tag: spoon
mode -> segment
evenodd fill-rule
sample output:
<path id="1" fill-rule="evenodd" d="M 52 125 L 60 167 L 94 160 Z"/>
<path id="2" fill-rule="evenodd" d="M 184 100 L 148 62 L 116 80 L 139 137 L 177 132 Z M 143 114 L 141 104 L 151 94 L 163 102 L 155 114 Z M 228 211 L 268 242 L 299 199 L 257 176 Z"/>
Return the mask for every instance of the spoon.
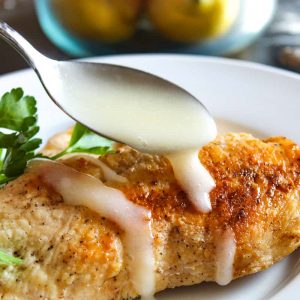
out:
<path id="1" fill-rule="evenodd" d="M 125 143 L 143 152 L 167 153 L 200 147 L 212 140 L 216 134 L 216 125 L 204 105 L 188 92 L 174 84 L 163 79 L 145 72 L 126 67 L 101 63 L 56 61 L 41 54 L 24 38 L 6 23 L 0 21 L 0 36 L 17 51 L 35 71 L 47 93 L 54 103 L 73 119 L 81 123 L 97 133 L 114 140 Z"/>

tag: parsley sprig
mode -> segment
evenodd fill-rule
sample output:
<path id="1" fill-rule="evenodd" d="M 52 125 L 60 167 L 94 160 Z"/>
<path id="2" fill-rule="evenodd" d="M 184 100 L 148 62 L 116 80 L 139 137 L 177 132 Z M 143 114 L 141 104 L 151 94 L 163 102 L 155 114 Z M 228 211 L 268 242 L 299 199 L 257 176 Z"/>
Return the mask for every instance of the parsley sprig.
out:
<path id="1" fill-rule="evenodd" d="M 29 160 L 42 156 L 36 151 L 42 143 L 41 139 L 35 137 L 39 131 L 39 127 L 37 124 L 37 111 L 36 100 L 31 96 L 24 96 L 24 91 L 20 88 L 16 88 L 4 94 L 0 100 L 0 128 L 5 130 L 0 132 L 0 187 L 12 180 L 16 178 L 23 173 Z M 48 159 L 56 159 L 61 157 L 66 154 L 79 152 L 102 155 L 113 151 L 113 142 L 94 133 L 82 125 L 78 123 L 74 127 L 69 145 L 66 149 L 53 157 Z M 6 253 L 0 250 L 0 265 L 18 265 L 22 264 L 22 260 Z"/>
<path id="2" fill-rule="evenodd" d="M 37 113 L 36 100 L 30 96 L 24 96 L 23 90 L 20 88 L 16 88 L 3 95 L 0 101 L 0 128 L 8 129 L 10 132 L 0 132 L 0 185 L 2 185 L 22 174 L 29 160 L 35 157 L 34 151 L 39 147 L 42 141 L 40 138 L 33 138 L 38 133 L 39 129 L 37 125 Z"/>

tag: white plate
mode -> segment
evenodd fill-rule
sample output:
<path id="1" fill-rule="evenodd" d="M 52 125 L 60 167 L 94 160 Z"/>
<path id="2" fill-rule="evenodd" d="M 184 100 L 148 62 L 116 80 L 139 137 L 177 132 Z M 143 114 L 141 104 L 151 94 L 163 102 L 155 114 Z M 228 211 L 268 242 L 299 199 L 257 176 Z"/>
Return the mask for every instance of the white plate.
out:
<path id="1" fill-rule="evenodd" d="M 222 127 L 229 130 L 250 132 L 259 137 L 274 135 L 282 135 L 291 138 L 300 143 L 299 119 L 300 103 L 300 76 L 295 74 L 251 63 L 222 59 L 193 56 L 163 55 L 133 55 L 90 59 L 96 61 L 103 61 L 111 63 L 125 65 L 148 71 L 166 78 L 186 88 L 203 102 Z M 298 260 L 300 252 L 299 250 L 268 270 L 235 281 L 225 287 L 221 287 L 213 283 L 207 283 L 191 287 L 178 288 L 161 293 L 157 298 L 166 300 L 227 299 L 247 299 L 251 300 L 264 299 L 299 299 L 300 285 L 299 265 Z M 54 133 L 64 129 L 72 123 L 55 105 L 50 102 L 33 72 L 29 69 L 0 77 L 0 94 L 14 87 L 23 87 L 26 93 L 34 95 L 38 99 L 39 115 L 39 121 L 41 128 L 40 135 L 45 139 Z"/>

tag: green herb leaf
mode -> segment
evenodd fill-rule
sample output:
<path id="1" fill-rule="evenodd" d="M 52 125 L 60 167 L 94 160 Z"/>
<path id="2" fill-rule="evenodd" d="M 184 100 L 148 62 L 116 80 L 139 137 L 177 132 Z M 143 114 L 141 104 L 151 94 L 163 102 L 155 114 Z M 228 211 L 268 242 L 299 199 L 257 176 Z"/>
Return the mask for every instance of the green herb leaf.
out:
<path id="1" fill-rule="evenodd" d="M 37 110 L 36 105 L 36 101 L 33 97 L 27 96 L 23 97 L 23 91 L 21 88 L 11 89 L 11 92 L 8 92 L 3 95 L 0 102 L 0 127 L 9 129 L 17 131 L 27 131 L 29 127 L 33 126 L 36 122 L 36 114 Z"/>
<path id="2" fill-rule="evenodd" d="M 66 154 L 73 153 L 87 153 L 91 154 L 102 155 L 108 153 L 113 152 L 113 147 L 112 149 L 113 142 L 110 140 L 100 136 L 96 134 L 84 126 L 78 123 L 77 122 L 73 130 L 70 142 L 67 148 L 63 151 L 53 157 L 54 160 Z"/>
<path id="3" fill-rule="evenodd" d="M 0 251 L 0 265 L 21 265 L 23 262 L 23 260 L 19 258 L 12 256 L 1 250 Z"/>
<path id="4" fill-rule="evenodd" d="M 13 147 L 17 140 L 17 134 L 15 133 L 9 134 L 5 134 L 1 132 L 0 133 L 0 147 L 2 148 L 6 148 Z"/>
<path id="5" fill-rule="evenodd" d="M 30 96 L 24 96 L 23 90 L 20 88 L 12 89 L 11 92 L 5 93 L 0 100 L 0 127 L 14 131 L 9 133 L 0 132 L 0 185 L 2 185 L 23 173 L 29 159 L 33 158 L 35 156 L 34 151 L 41 145 L 41 139 L 33 138 L 38 132 L 39 128 L 37 125 L 37 115 L 36 100 Z"/>
<path id="6" fill-rule="evenodd" d="M 37 138 L 33 139 L 32 139 L 22 144 L 19 148 L 21 150 L 27 152 L 33 151 L 39 147 L 42 141 L 41 139 Z"/>

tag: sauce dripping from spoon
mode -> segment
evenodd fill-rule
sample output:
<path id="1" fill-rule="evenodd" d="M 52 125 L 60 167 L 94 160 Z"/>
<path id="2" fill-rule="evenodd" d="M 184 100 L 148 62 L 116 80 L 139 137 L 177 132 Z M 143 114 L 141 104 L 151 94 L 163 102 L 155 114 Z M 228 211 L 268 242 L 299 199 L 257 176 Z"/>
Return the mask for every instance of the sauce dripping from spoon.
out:
<path id="1" fill-rule="evenodd" d="M 172 165 L 175 176 L 182 188 L 187 194 L 197 210 L 205 213 L 211 210 L 209 198 L 209 193 L 214 186 L 213 179 L 201 164 L 196 152 L 203 146 L 216 138 L 217 131 L 215 122 L 203 105 L 195 98 L 183 89 L 178 88 L 175 93 L 172 84 L 142 72 L 138 73 L 127 70 L 119 74 L 113 71 L 111 66 L 100 69 L 91 64 L 81 69 L 76 65 L 63 64 L 53 69 L 53 80 L 49 84 L 53 85 L 52 90 L 56 99 L 62 99 L 61 104 L 62 108 L 67 107 L 68 114 L 79 117 L 79 121 L 92 129 L 116 140 L 121 141 L 142 152 L 159 154 L 167 157 Z"/>
<path id="2" fill-rule="evenodd" d="M 204 167 L 201 163 L 198 155 L 199 151 L 198 149 L 196 150 L 189 150 L 181 152 L 177 152 L 167 155 L 167 157 L 172 165 L 175 177 L 182 188 L 187 194 L 190 200 L 193 204 L 196 209 L 204 213 L 211 211 L 211 205 L 209 196 L 209 192 L 215 187 L 215 183 L 213 179 L 209 173 Z"/>
<path id="3" fill-rule="evenodd" d="M 167 157 L 173 167 L 174 175 L 182 189 L 186 192 L 190 200 L 198 211 L 205 213 L 209 212 L 211 208 L 209 193 L 215 185 L 213 179 L 201 163 L 198 154 L 201 147 L 215 139 L 217 131 L 215 122 L 203 105 L 184 90 L 180 90 L 175 93 L 171 91 L 171 87 L 168 82 L 157 83 L 155 78 L 152 78 L 153 82 L 144 79 L 146 75 L 142 73 L 138 76 L 128 71 L 126 75 L 122 74 L 117 75 L 111 71 L 111 67 L 102 69 L 100 73 L 98 69 L 91 65 L 81 70 L 75 65 L 66 65 L 62 68 L 58 65 L 53 71 L 51 85 L 52 83 L 55 99 L 63 99 L 61 106 L 66 105 L 69 115 L 80 116 L 79 121 L 95 131 L 101 133 L 116 140 L 121 141 L 142 152 L 159 154 Z M 155 284 L 148 281 L 145 277 L 154 279 L 155 275 L 153 252 L 153 247 L 148 243 L 144 250 L 144 265 L 148 265 L 143 271 L 146 275 L 136 267 L 136 274 L 131 273 L 132 279 L 135 284 L 136 289 L 144 298 L 153 295 L 155 291 Z M 138 253 L 134 253 L 135 238 L 144 235 L 150 239 L 151 232 L 133 227 L 137 230 L 127 235 L 126 248 L 129 254 L 134 256 L 133 261 L 142 260 Z M 98 80 L 102 75 L 106 72 L 105 80 Z M 144 291 L 145 282 L 148 282 L 148 291 Z M 85 206 L 89 207 L 93 204 L 87 202 Z M 152 261 L 151 267 L 148 260 Z M 130 236 L 133 240 L 130 243 Z"/>
<path id="4" fill-rule="evenodd" d="M 79 121 L 92 129 L 116 140 L 121 141 L 142 152 L 159 154 L 167 157 L 173 167 L 174 175 L 182 189 L 186 192 L 190 200 L 198 211 L 205 213 L 209 212 L 211 208 L 209 193 L 214 186 L 214 180 L 201 163 L 198 156 L 199 149 L 206 144 L 215 139 L 217 131 L 215 122 L 203 105 L 184 90 L 180 90 L 175 93 L 171 91 L 169 83 L 160 82 L 145 80 L 146 75 L 142 73 L 138 76 L 128 71 L 126 75 L 122 74 L 116 75 L 110 68 L 102 69 L 100 74 L 98 69 L 92 65 L 79 71 L 74 65 L 65 65 L 61 69 L 59 65 L 54 71 L 52 84 L 56 99 L 63 99 L 62 106 L 66 105 L 69 114 L 80 117 Z M 136 289 L 144 299 L 154 295 L 155 289 L 154 276 L 155 278 L 153 247 L 149 243 L 143 248 L 144 254 L 141 258 L 138 252 L 134 251 L 138 239 L 142 236 L 148 236 L 150 240 L 151 232 L 134 227 L 134 231 L 127 235 L 126 248 L 134 261 L 144 260 L 144 270 L 136 266 L 136 274 L 131 273 L 132 279 L 135 284 Z M 106 80 L 97 80 L 106 71 Z M 144 292 L 146 282 L 148 286 L 148 291 Z M 75 72 L 77 76 L 73 76 Z"/>

